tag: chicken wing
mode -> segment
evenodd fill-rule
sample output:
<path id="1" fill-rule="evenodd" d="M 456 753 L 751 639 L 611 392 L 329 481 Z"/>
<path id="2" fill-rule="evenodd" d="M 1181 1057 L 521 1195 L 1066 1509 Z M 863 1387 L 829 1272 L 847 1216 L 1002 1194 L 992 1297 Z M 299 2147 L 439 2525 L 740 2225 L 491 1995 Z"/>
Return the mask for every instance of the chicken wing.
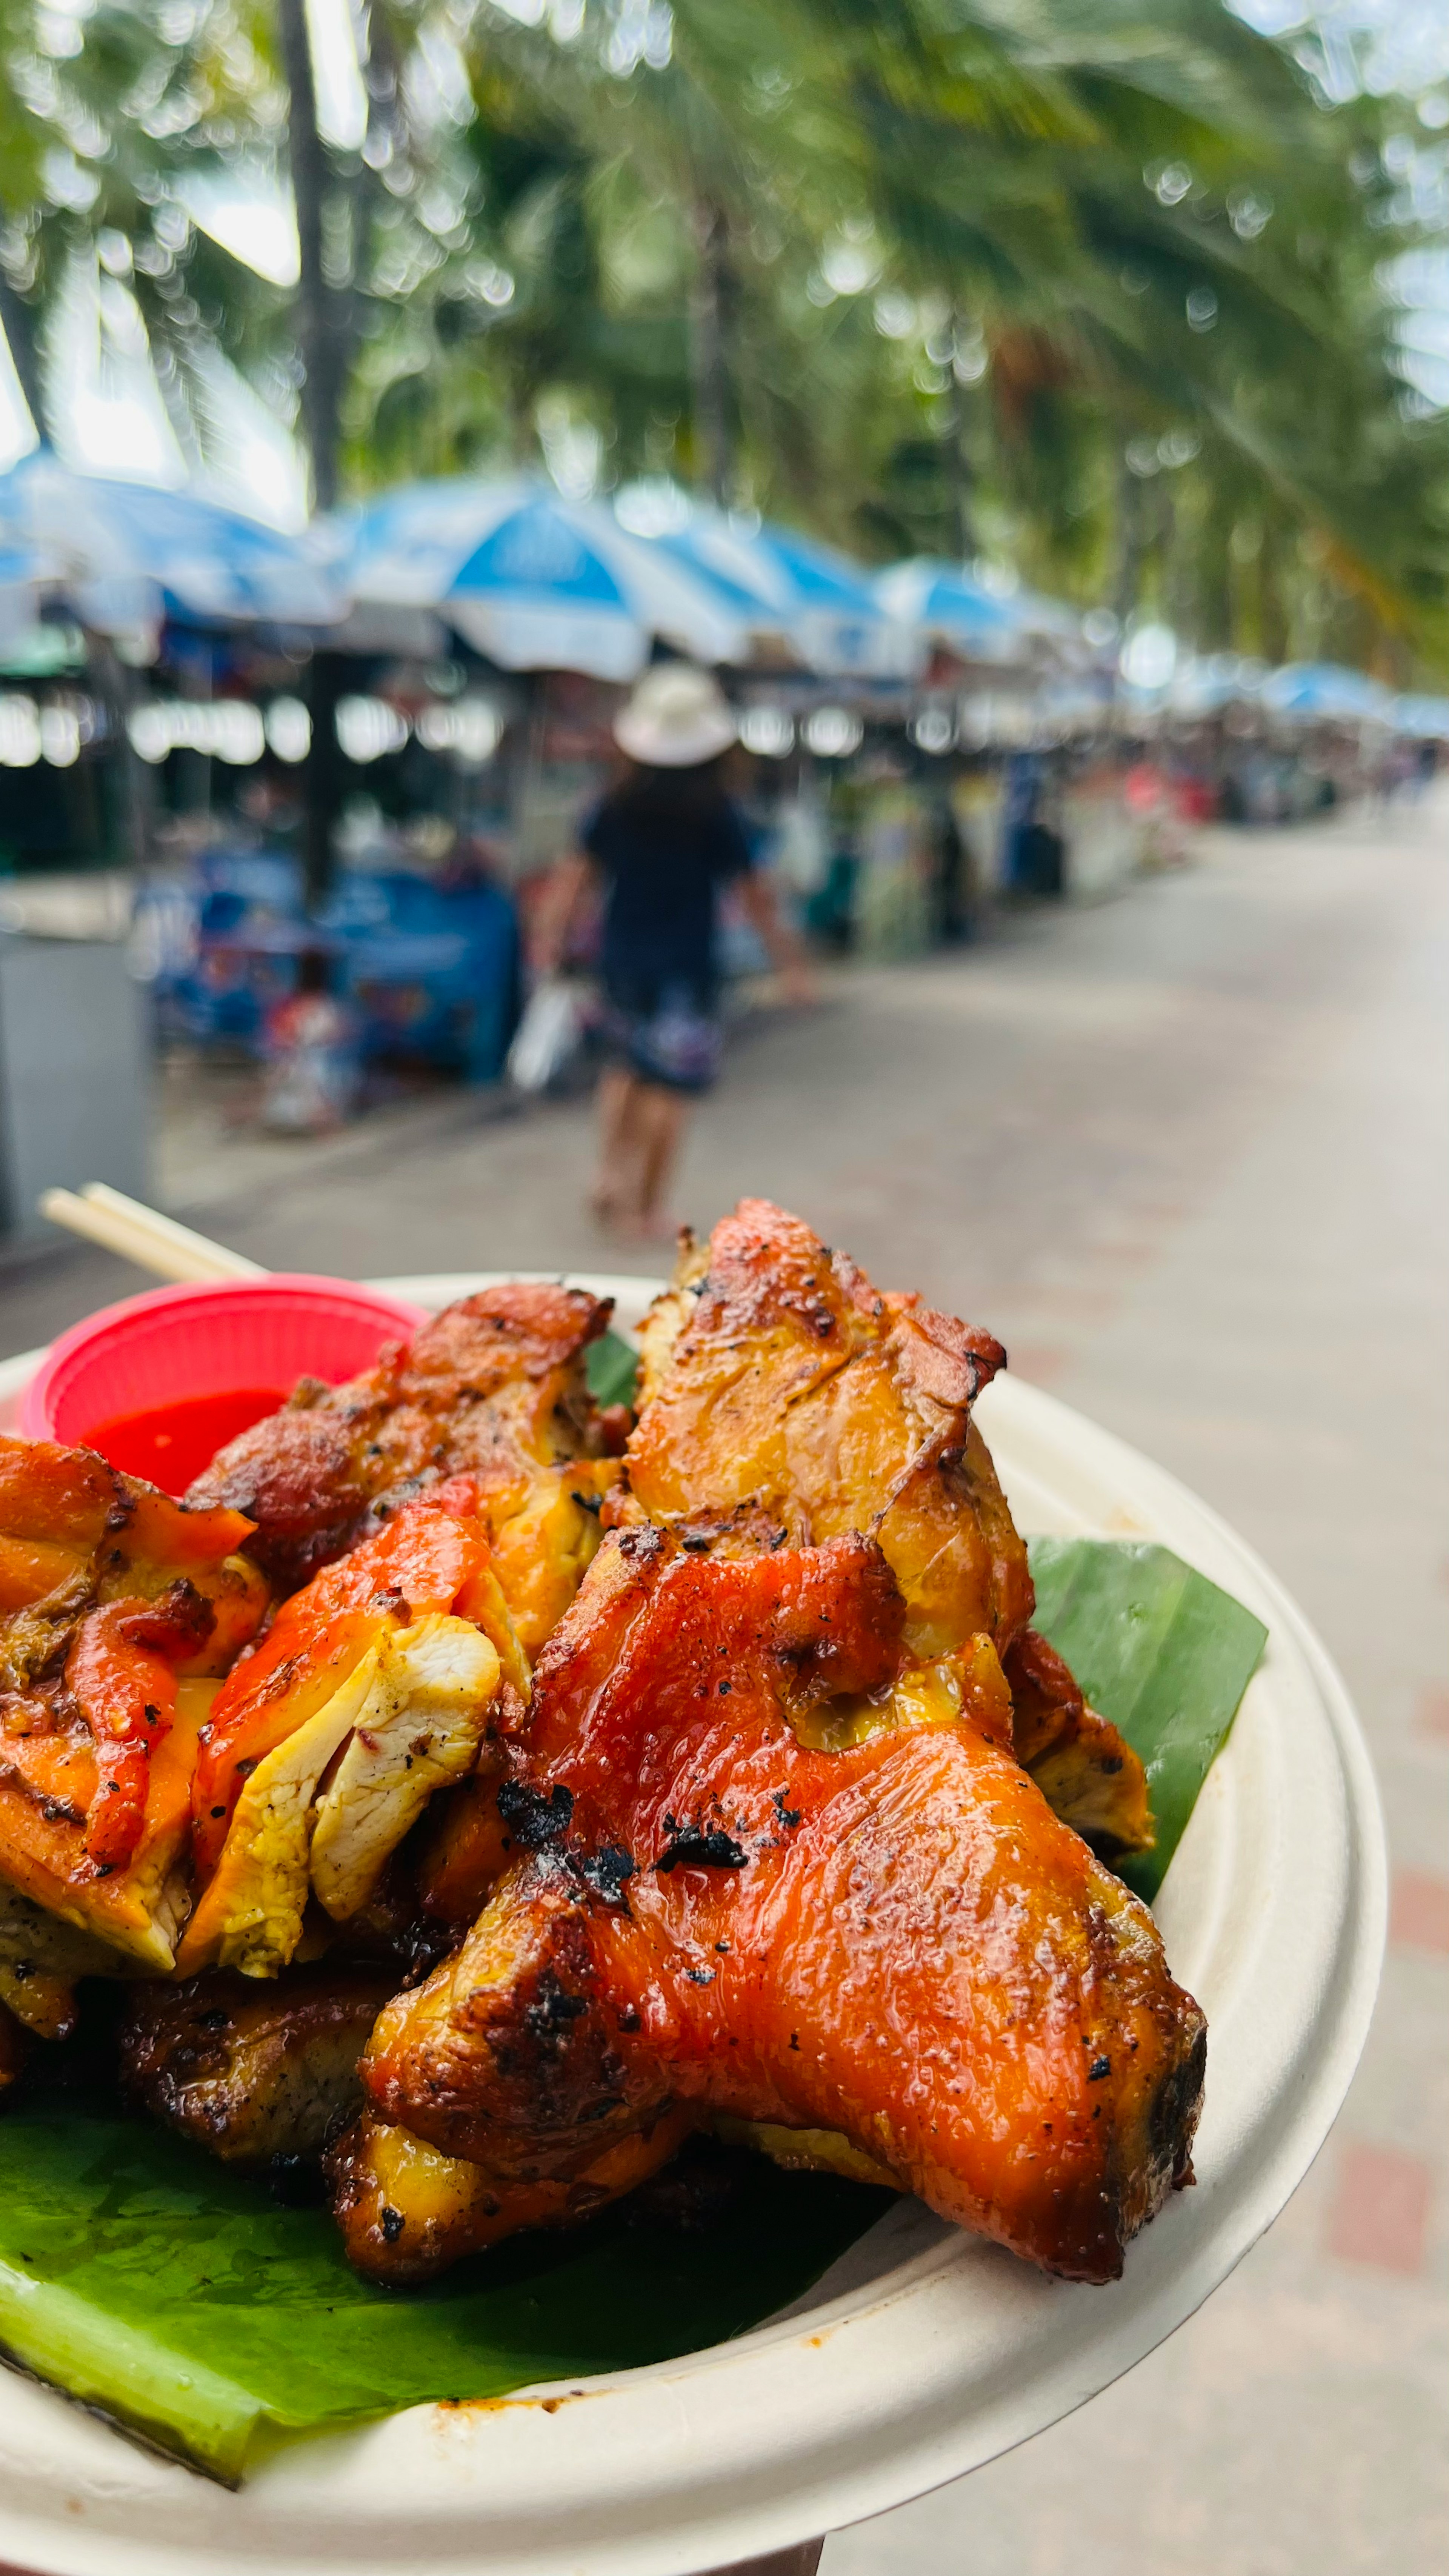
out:
<path id="1" fill-rule="evenodd" d="M 1201 2012 L 1168 1975 L 1152 1917 L 1059 1820 L 1011 1750 L 1011 1709 L 990 1635 L 964 1640 L 929 1669 L 906 1653 L 912 1607 L 877 1541 L 854 1534 L 735 1558 L 699 1552 L 658 1527 L 615 1534 L 538 1662 L 525 1778 L 512 1786 L 513 1831 L 533 1852 L 509 1871 L 459 1952 L 381 2015 L 361 2068 L 374 2111 L 505 2184 L 567 2183 L 672 2103 L 789 2129 L 831 2131 L 938 2211 L 1071 2279 L 1115 2278 L 1126 2242 L 1188 2174 L 1206 2045 Z"/>
<path id="2" fill-rule="evenodd" d="M 604 1516 L 618 1523 L 643 1514 L 700 1547 L 769 1543 L 771 1532 L 814 1542 L 854 1530 L 877 1538 L 906 1599 L 905 1645 L 925 1664 L 977 1637 L 987 1637 L 1032 1702 L 1019 1751 L 1059 1814 L 1088 1833 L 1102 1852 L 1142 1849 L 1152 1841 L 1141 1762 L 1105 1719 L 1085 1710 L 1070 1674 L 1041 1639 L 1023 1645 L 1034 1599 L 1027 1559 L 970 1406 L 1006 1359 L 994 1337 L 926 1307 L 916 1295 L 880 1294 L 846 1255 L 828 1250 L 803 1222 L 765 1201 L 747 1200 L 715 1228 L 706 1250 L 687 1243 L 677 1283 L 653 1308 L 642 1331 L 641 1415 L 627 1448 L 628 1497 L 613 1497 Z M 1049 1687 L 1057 1722 L 1042 1722 Z"/>
<path id="3" fill-rule="evenodd" d="M 881 1295 L 845 1255 L 832 1252 L 800 1221 L 765 1201 L 746 1200 L 715 1228 L 705 1252 L 687 1251 L 680 1282 L 657 1306 L 643 1331 L 642 1412 L 626 1451 L 629 1489 L 639 1510 L 659 1523 L 703 1533 L 745 1508 L 764 1515 L 797 1543 L 862 1530 L 874 1534 L 905 1595 L 907 1644 L 922 1657 L 947 1652 L 969 1634 L 986 1633 L 1002 1652 L 1030 1615 L 1032 1595 L 1027 1561 L 969 1407 L 1006 1359 L 994 1337 L 929 1309 L 914 1295 Z"/>
<path id="4" fill-rule="evenodd" d="M 585 1383 L 584 1352 L 608 1325 L 609 1302 L 555 1285 L 515 1283 L 466 1297 L 423 1326 L 410 1344 L 389 1345 L 373 1369 L 337 1389 L 304 1380 L 286 1406 L 230 1443 L 192 1487 L 188 1500 L 244 1510 L 257 1527 L 250 1551 L 283 1590 L 292 1590 L 353 1544 L 382 1498 L 414 1492 L 461 1472 L 474 1478 L 494 1552 L 495 1567 L 526 1651 L 533 1652 L 569 1603 L 597 1542 L 600 1501 L 620 1472 L 603 1454 L 606 1435 Z"/>

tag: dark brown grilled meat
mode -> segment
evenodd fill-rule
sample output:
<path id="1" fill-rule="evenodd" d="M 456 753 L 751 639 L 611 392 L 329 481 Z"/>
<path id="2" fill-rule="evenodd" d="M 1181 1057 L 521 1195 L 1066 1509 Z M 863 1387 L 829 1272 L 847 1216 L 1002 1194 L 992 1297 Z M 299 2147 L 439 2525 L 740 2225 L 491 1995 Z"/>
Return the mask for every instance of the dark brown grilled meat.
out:
<path id="1" fill-rule="evenodd" d="M 219 1970 L 177 1984 L 136 1987 L 121 2041 L 122 2081 L 132 2100 L 229 2164 L 263 2167 L 276 2156 L 316 2158 L 334 2121 L 360 2101 L 357 2064 L 379 2009 L 399 1983 L 396 1965 L 341 1967 L 327 1959 L 264 1983 Z"/>

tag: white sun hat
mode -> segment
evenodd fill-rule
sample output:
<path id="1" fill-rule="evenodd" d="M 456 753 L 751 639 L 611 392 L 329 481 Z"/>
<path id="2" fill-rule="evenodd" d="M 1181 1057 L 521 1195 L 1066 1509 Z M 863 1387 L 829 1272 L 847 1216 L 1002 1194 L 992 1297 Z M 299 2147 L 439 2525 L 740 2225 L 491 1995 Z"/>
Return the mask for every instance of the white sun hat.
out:
<path id="1" fill-rule="evenodd" d="M 719 755 L 739 737 L 736 719 L 719 686 L 707 673 L 686 663 L 667 663 L 654 666 L 641 679 L 613 725 L 615 739 L 631 759 L 650 766 L 676 768 L 696 766 Z"/>

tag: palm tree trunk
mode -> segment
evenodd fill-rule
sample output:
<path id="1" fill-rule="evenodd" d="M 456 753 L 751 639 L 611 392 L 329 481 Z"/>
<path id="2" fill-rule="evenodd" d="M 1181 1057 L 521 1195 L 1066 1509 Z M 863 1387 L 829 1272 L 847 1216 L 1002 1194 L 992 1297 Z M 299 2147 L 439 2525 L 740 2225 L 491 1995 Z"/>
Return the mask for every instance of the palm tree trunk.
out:
<path id="1" fill-rule="evenodd" d="M 43 394 L 37 349 L 35 316 L 31 307 L 0 266 L 0 326 L 8 344 L 16 376 L 39 437 L 44 440 L 47 434 Z"/>
<path id="2" fill-rule="evenodd" d="M 301 390 L 302 419 L 311 462 L 313 507 L 321 513 L 337 502 L 341 407 L 349 353 L 348 300 L 327 281 L 323 259 L 324 214 L 333 179 L 319 129 L 305 0 L 278 0 L 283 60 L 289 92 L 288 140 L 301 259 L 295 328 L 304 372 Z M 313 734 L 302 781 L 304 801 L 303 868 L 308 903 L 315 908 L 330 888 L 334 863 L 333 837 L 340 800 L 341 777 L 335 727 L 337 701 L 346 689 L 346 664 L 343 656 L 319 647 L 312 656 L 308 694 Z"/>
<path id="3" fill-rule="evenodd" d="M 344 343 L 343 319 L 323 270 L 323 220 L 331 178 L 318 126 L 316 95 L 304 0 L 278 0 L 280 37 L 289 95 L 288 139 L 300 254 L 300 273 L 296 311 L 298 344 L 305 373 L 301 389 L 301 410 L 311 459 L 314 507 L 330 510 L 337 500 L 337 468 Z"/>
<path id="4" fill-rule="evenodd" d="M 1142 482 L 1131 470 L 1124 457 L 1119 465 L 1115 537 L 1116 567 L 1113 588 L 1113 607 L 1120 624 L 1125 628 L 1139 601 L 1146 537 Z"/>
<path id="5" fill-rule="evenodd" d="M 727 332 L 729 289 L 727 218 L 719 207 L 702 201 L 694 209 L 696 265 L 690 312 L 690 340 L 695 448 L 698 478 L 715 502 L 722 507 L 728 499 L 732 464 Z"/>

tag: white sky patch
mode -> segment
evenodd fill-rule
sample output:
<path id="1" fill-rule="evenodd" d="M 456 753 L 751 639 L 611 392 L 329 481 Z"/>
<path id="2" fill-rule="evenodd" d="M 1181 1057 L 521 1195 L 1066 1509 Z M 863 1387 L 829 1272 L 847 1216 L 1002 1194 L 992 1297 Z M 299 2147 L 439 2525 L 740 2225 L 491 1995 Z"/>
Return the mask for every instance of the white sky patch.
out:
<path id="1" fill-rule="evenodd" d="M 403 76 L 409 109 L 418 124 L 431 133 L 447 125 L 462 129 L 472 121 L 474 106 L 466 65 L 459 49 L 445 25 L 440 21 L 422 27 Z"/>
<path id="2" fill-rule="evenodd" d="M 1363 91 L 1378 96 L 1401 94 L 1411 98 L 1449 74 L 1449 16 L 1440 0 L 1228 0 L 1234 13 L 1261 34 L 1287 43 L 1305 68 L 1316 72 L 1331 95 L 1346 99 Z"/>
<path id="3" fill-rule="evenodd" d="M 1449 201 L 1449 172 L 1431 140 L 1449 124 L 1449 7 L 1444 0 L 1227 0 L 1227 5 L 1249 26 L 1284 45 L 1308 75 L 1321 104 L 1338 106 L 1361 94 L 1403 100 L 1405 132 L 1390 137 L 1384 152 L 1385 167 L 1400 187 L 1393 217 L 1408 224 L 1442 226 Z M 1380 284 L 1402 314 L 1393 332 L 1395 370 L 1414 395 L 1432 409 L 1449 411 L 1449 249 L 1428 246 L 1388 261 L 1380 271 Z"/>
<path id="4" fill-rule="evenodd" d="M 194 398 L 205 461 L 204 488 L 216 502 L 291 534 L 300 532 L 308 521 L 308 483 L 299 443 L 219 349 L 207 348 L 191 364 Z"/>
<path id="5" fill-rule="evenodd" d="M 325 141 L 342 150 L 358 150 L 366 136 L 368 117 L 367 95 L 360 65 L 358 40 L 351 0 L 305 0 L 317 102 L 318 126 Z"/>
<path id="6" fill-rule="evenodd" d="M 300 256 L 293 198 L 282 182 L 259 173 L 252 175 L 200 174 L 183 182 L 176 190 L 177 199 L 196 226 L 240 262 L 279 288 L 296 286 L 300 275 Z"/>
<path id="7" fill-rule="evenodd" d="M 56 445 L 63 461 L 76 470 L 176 487 L 185 482 L 185 465 L 152 365 L 148 336 L 135 298 L 118 280 L 100 275 L 94 253 L 75 253 L 51 317 L 46 350 L 47 409 L 57 426 Z"/>
<path id="8" fill-rule="evenodd" d="M 25 399 L 4 328 L 0 325 L 0 472 L 8 472 L 19 460 L 39 444 L 38 434 Z"/>

